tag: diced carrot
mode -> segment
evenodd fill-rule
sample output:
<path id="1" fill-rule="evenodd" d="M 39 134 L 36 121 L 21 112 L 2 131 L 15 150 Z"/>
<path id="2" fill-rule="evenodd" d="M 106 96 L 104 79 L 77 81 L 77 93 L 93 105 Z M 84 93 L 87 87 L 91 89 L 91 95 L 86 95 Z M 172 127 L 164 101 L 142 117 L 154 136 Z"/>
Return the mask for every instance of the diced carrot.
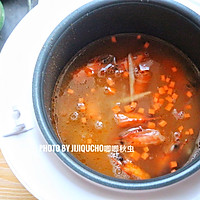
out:
<path id="1" fill-rule="evenodd" d="M 110 86 L 114 86 L 115 84 L 115 83 L 112 78 L 108 77 L 106 80 L 107 84 Z"/>
<path id="2" fill-rule="evenodd" d="M 81 121 L 84 125 L 87 121 L 85 117 L 82 117 L 81 120 Z"/>
<path id="3" fill-rule="evenodd" d="M 161 75 L 161 81 L 165 81 L 166 80 L 165 75 Z"/>
<path id="4" fill-rule="evenodd" d="M 165 90 L 166 91 L 169 89 L 167 85 L 164 85 L 163 87 Z"/>
<path id="5" fill-rule="evenodd" d="M 95 92 L 95 88 L 92 88 L 91 91 L 91 93 L 94 93 Z"/>
<path id="6" fill-rule="evenodd" d="M 160 96 L 160 94 L 159 93 L 156 93 L 155 92 L 154 97 L 159 98 Z"/>
<path id="7" fill-rule="evenodd" d="M 121 110 L 119 106 L 120 105 L 115 105 L 112 109 L 112 111 L 116 114 L 120 112 Z"/>
<path id="8" fill-rule="evenodd" d="M 144 47 L 145 48 L 147 49 L 149 46 L 150 45 L 149 42 L 145 42 Z"/>
<path id="9" fill-rule="evenodd" d="M 170 82 L 170 78 L 168 76 L 165 81 L 168 83 Z"/>
<path id="10" fill-rule="evenodd" d="M 159 101 L 160 100 L 156 97 L 154 97 L 153 100 L 155 103 L 158 103 Z"/>
<path id="11" fill-rule="evenodd" d="M 132 103 L 131 101 L 131 106 L 134 110 L 136 108 L 137 104 L 138 103 L 134 101 Z"/>
<path id="12" fill-rule="evenodd" d="M 86 111 L 86 107 L 84 103 L 83 105 L 80 106 L 80 110 L 81 112 L 85 112 Z"/>
<path id="13" fill-rule="evenodd" d="M 166 107 L 165 106 L 165 110 L 170 111 L 172 110 L 170 109 L 172 109 L 174 105 L 172 103 L 168 103 Z"/>
<path id="14" fill-rule="evenodd" d="M 192 135 L 194 134 L 194 130 L 191 128 L 188 130 L 191 136 Z"/>
<path id="15" fill-rule="evenodd" d="M 140 38 L 141 40 L 141 35 L 140 34 L 138 35 L 137 36 L 138 41 Z"/>
<path id="16" fill-rule="evenodd" d="M 183 126 L 179 126 L 178 129 L 179 132 L 182 132 L 184 128 Z"/>
<path id="17" fill-rule="evenodd" d="M 79 103 L 84 103 L 84 99 L 83 98 L 79 98 Z"/>
<path id="18" fill-rule="evenodd" d="M 168 102 L 172 103 L 173 102 L 173 98 L 170 96 L 168 96 L 165 98 Z"/>
<path id="19" fill-rule="evenodd" d="M 112 43 L 116 43 L 117 41 L 115 36 L 111 36 L 111 39 Z"/>
<path id="20" fill-rule="evenodd" d="M 192 92 L 191 91 L 187 91 L 186 94 L 190 99 L 192 96 Z"/>
<path id="21" fill-rule="evenodd" d="M 171 68 L 172 72 L 177 72 L 177 68 L 175 67 L 173 67 Z"/>
<path id="22" fill-rule="evenodd" d="M 174 88 L 175 86 L 175 82 L 173 81 L 171 81 L 169 85 L 170 88 Z"/>
<path id="23" fill-rule="evenodd" d="M 162 98 L 159 99 L 159 104 L 163 105 L 165 100 Z"/>
<path id="24" fill-rule="evenodd" d="M 158 124 L 160 125 L 158 126 L 164 127 L 168 124 L 167 123 L 165 120 L 161 120 Z"/>
<path id="25" fill-rule="evenodd" d="M 168 95 L 172 95 L 173 91 L 173 89 L 171 88 L 169 88 L 167 93 Z"/>
<path id="26" fill-rule="evenodd" d="M 67 89 L 68 94 L 73 94 L 74 92 L 75 91 L 69 88 L 68 91 Z"/>
<path id="27" fill-rule="evenodd" d="M 170 164 L 171 169 L 176 168 L 178 165 L 176 161 L 171 161 Z"/>
<path id="28" fill-rule="evenodd" d="M 149 157 L 149 153 L 145 152 L 141 154 L 141 158 L 145 160 Z"/>
<path id="29" fill-rule="evenodd" d="M 125 71 L 123 74 L 123 77 L 127 78 L 129 76 L 129 72 Z"/>
<path id="30" fill-rule="evenodd" d="M 150 108 L 148 111 L 148 113 L 154 115 L 155 113 L 155 109 Z"/>
<path id="31" fill-rule="evenodd" d="M 162 87 L 158 88 L 159 95 L 160 94 L 162 94 L 160 95 L 165 94 L 165 89 Z"/>
<path id="32" fill-rule="evenodd" d="M 179 96 L 175 93 L 174 94 L 173 92 L 172 97 L 175 101 L 178 97 Z"/>
<path id="33" fill-rule="evenodd" d="M 138 161 L 139 160 L 141 156 L 140 153 L 136 152 L 138 151 L 134 151 L 129 154 L 131 158 L 135 160 L 136 161 Z"/>
<path id="34" fill-rule="evenodd" d="M 185 119 L 190 118 L 190 114 L 189 113 L 186 113 L 184 114 L 184 118 L 187 118 Z"/>
<path id="35" fill-rule="evenodd" d="M 159 103 L 155 103 L 154 105 L 153 103 L 153 108 L 156 110 L 160 109 L 161 105 Z"/>
<path id="36" fill-rule="evenodd" d="M 143 148 L 144 152 L 149 152 L 149 148 L 147 147 L 145 147 Z"/>
<path id="37" fill-rule="evenodd" d="M 185 135 L 189 135 L 190 134 L 189 131 L 185 131 Z"/>
<path id="38" fill-rule="evenodd" d="M 153 129 L 156 127 L 155 123 L 153 122 L 148 122 L 148 126 L 147 124 L 148 128 Z"/>
<path id="39" fill-rule="evenodd" d="M 92 139 L 90 138 L 87 139 L 87 144 L 91 144 L 92 143 Z"/>
<path id="40" fill-rule="evenodd" d="M 139 108 L 138 111 L 138 113 L 144 114 L 144 108 Z"/>
<path id="41" fill-rule="evenodd" d="M 105 89 L 105 93 L 111 95 L 115 94 L 116 93 L 116 89 L 111 87 L 106 87 Z"/>
<path id="42" fill-rule="evenodd" d="M 191 109 L 193 107 L 190 105 L 186 105 L 185 108 L 187 110 Z"/>
<path id="43" fill-rule="evenodd" d="M 131 106 L 132 105 L 125 105 L 124 108 L 125 112 L 127 112 L 127 113 L 132 111 L 133 110 Z"/>
<path id="44" fill-rule="evenodd" d="M 173 169 L 172 168 L 171 173 L 173 173 L 177 170 L 175 169 Z"/>

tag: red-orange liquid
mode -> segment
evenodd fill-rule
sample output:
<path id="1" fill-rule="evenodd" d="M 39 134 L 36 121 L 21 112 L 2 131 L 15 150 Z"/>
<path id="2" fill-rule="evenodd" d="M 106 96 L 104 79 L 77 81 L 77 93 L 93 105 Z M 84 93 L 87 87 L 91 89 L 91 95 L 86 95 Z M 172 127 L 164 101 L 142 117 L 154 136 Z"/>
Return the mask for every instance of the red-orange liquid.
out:
<path id="1" fill-rule="evenodd" d="M 116 36 L 116 41 L 108 37 L 97 41 L 89 45 L 77 55 L 73 61 L 67 65 L 65 69 L 58 79 L 52 101 L 52 121 L 56 132 L 63 144 L 74 144 L 133 145 L 137 155 L 127 152 L 119 155 L 123 157 L 123 161 L 111 158 L 109 153 L 72 153 L 76 158 L 89 167 L 101 173 L 111 176 L 129 179 L 140 179 L 160 176 L 175 171 L 181 167 L 186 163 L 194 148 L 195 141 L 199 132 L 200 125 L 199 122 L 199 79 L 196 69 L 189 59 L 170 45 L 158 39 L 144 35 L 138 40 L 136 34 L 123 34 Z M 155 129 L 166 139 L 156 144 L 152 144 L 145 142 L 152 139 L 149 137 L 144 139 L 142 145 L 138 145 L 131 140 L 132 135 L 121 138 L 127 130 L 140 125 L 143 129 Z M 130 85 L 128 55 L 131 53 L 135 68 L 140 70 L 147 66 L 151 67 L 144 73 L 148 72 L 146 76 L 139 79 L 135 71 L 134 96 L 146 92 L 150 93 L 145 96 L 135 100 L 135 107 L 130 107 L 132 101 L 127 101 L 130 97 Z M 138 113 L 142 116 L 143 120 L 123 126 L 117 123 L 115 118 L 116 114 Z M 111 68 L 105 73 L 101 69 L 110 63 L 112 62 L 115 67 Z M 105 54 L 115 56 L 115 61 L 111 56 L 106 61 Z M 143 177 L 139 175 L 146 173 L 150 176 Z M 140 170 L 143 171 L 138 175 L 134 174 Z M 131 166 L 126 165 L 127 161 Z"/>

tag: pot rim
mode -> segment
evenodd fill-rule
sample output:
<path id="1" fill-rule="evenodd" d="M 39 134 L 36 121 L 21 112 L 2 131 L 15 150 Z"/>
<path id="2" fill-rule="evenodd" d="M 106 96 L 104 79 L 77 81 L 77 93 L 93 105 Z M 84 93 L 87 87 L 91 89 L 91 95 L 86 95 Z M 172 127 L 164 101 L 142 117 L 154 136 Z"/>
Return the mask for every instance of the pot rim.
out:
<path id="1" fill-rule="evenodd" d="M 121 0 L 117 1 L 115 0 L 101 1 L 95 0 L 81 7 L 69 15 L 55 28 L 46 41 L 38 57 L 33 76 L 32 89 L 32 93 L 33 105 L 36 118 L 41 131 L 47 142 L 51 145 L 62 145 L 58 139 L 54 137 L 55 134 L 51 125 L 49 122 L 45 109 L 43 97 L 43 88 L 44 74 L 45 68 L 43 67 L 47 63 L 46 59 L 51 51 L 57 40 L 61 37 L 63 32 L 72 24 L 77 22 L 80 18 L 89 13 L 97 9 L 102 8 L 116 4 L 136 3 L 145 4 L 163 7 L 177 12 L 196 26 L 200 29 L 200 17 L 195 12 L 184 6 L 174 1 L 168 0 L 159 1 L 155 0 L 142 0 L 144 1 L 136 0 L 132 1 L 128 0 Z M 200 157 L 195 158 L 192 162 L 181 168 L 173 173 L 158 177 L 150 179 L 133 181 L 134 180 L 125 180 L 119 179 L 104 175 L 91 169 L 83 164 L 74 157 L 68 152 L 66 153 L 59 151 L 60 152 L 55 152 L 61 160 L 77 173 L 90 180 L 100 184 L 114 188 L 132 190 L 143 190 L 161 188 L 175 183 L 181 180 L 186 178 L 194 173 L 200 169 Z"/>

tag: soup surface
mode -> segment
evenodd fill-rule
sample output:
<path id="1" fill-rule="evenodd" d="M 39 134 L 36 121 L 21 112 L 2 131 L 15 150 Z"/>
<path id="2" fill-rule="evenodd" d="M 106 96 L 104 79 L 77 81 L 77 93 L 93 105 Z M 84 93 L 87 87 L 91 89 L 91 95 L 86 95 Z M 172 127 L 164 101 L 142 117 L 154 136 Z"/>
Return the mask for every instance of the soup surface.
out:
<path id="1" fill-rule="evenodd" d="M 147 35 L 129 34 L 121 34 L 115 36 L 107 37 L 94 42 L 83 49 L 68 63 L 58 79 L 52 100 L 52 122 L 55 130 L 62 143 L 66 145 L 70 145 L 70 150 L 76 158 L 89 167 L 99 172 L 109 176 L 126 179 L 146 179 L 160 176 L 168 173 L 172 173 L 183 166 L 188 160 L 193 151 L 200 126 L 199 119 L 199 91 L 198 93 L 199 81 L 198 72 L 195 67 L 188 58 L 175 48 L 162 40 Z"/>

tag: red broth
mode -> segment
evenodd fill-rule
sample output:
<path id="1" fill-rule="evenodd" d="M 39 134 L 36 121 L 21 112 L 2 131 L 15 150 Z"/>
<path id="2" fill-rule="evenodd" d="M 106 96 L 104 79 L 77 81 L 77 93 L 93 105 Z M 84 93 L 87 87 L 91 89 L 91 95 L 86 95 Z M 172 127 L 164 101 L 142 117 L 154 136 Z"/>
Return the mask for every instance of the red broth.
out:
<path id="1" fill-rule="evenodd" d="M 127 179 L 146 179 L 161 176 L 175 171 L 182 167 L 188 160 L 193 151 L 200 127 L 199 120 L 199 78 L 197 69 L 188 57 L 171 45 L 157 38 L 145 35 L 131 34 L 121 34 L 115 36 L 107 37 L 96 41 L 90 44 L 83 49 L 68 63 L 58 79 L 52 99 L 52 122 L 56 133 L 63 144 L 71 145 L 70 149 L 73 155 L 84 164 L 96 171 L 109 176 Z M 103 147 L 104 152 L 77 152 L 73 145 L 81 145 L 83 144 L 89 146 L 94 145 Z"/>

